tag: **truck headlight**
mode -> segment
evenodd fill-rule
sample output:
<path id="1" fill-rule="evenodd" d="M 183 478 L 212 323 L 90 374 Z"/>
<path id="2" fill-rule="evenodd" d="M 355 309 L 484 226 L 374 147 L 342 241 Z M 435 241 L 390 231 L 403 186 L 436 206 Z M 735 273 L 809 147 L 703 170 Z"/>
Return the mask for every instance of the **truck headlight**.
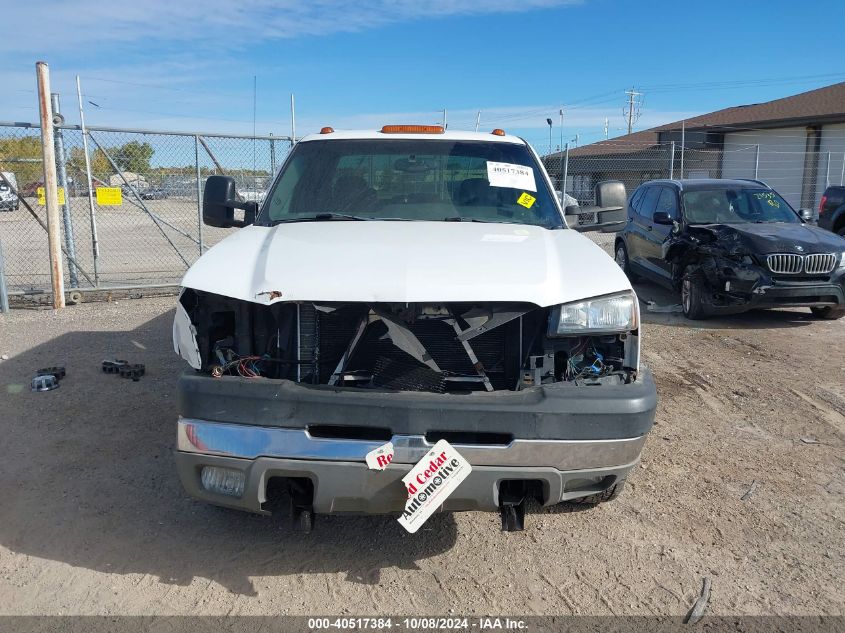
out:
<path id="1" fill-rule="evenodd" d="M 635 294 L 629 291 L 622 293 L 599 297 L 563 304 L 554 308 L 551 312 L 548 335 L 552 337 L 572 334 L 595 333 L 628 332 L 636 329 L 638 313 Z"/>

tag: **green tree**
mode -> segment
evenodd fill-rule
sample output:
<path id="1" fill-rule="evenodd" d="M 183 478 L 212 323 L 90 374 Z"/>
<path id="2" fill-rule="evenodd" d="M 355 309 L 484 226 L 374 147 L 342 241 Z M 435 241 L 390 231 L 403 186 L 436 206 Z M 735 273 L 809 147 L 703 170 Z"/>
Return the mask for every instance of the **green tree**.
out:
<path id="1" fill-rule="evenodd" d="M 15 174 L 19 188 L 43 180 L 42 155 L 40 137 L 36 136 L 24 136 L 17 138 L 0 139 L 0 168 L 4 171 L 8 171 Z"/>
<path id="2" fill-rule="evenodd" d="M 93 178 L 102 181 L 106 180 L 113 170 L 104 153 L 99 149 L 95 149 L 92 154 L 90 160 L 92 174 Z M 76 147 L 71 150 L 71 154 L 68 163 L 68 169 L 81 178 L 79 182 L 83 182 L 85 178 L 85 160 L 83 147 Z"/>
<path id="3" fill-rule="evenodd" d="M 113 148 L 109 153 L 121 170 L 126 171 L 143 174 L 149 173 L 151 169 L 151 159 L 154 153 L 153 147 L 148 143 L 141 143 L 137 141 L 131 141 L 117 148 Z"/>

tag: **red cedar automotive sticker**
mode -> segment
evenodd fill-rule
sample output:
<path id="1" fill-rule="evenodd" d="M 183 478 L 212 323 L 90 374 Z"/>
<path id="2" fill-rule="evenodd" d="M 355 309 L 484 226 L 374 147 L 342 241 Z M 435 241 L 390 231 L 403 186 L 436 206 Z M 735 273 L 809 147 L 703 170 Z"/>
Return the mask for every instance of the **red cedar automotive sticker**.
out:
<path id="1" fill-rule="evenodd" d="M 411 470 L 402 480 L 406 486 L 408 497 L 404 513 L 398 520 L 401 525 L 414 534 L 443 503 L 469 474 L 473 467 L 445 440 L 440 440 L 434 446 Z"/>
<path id="2" fill-rule="evenodd" d="M 394 448 L 393 443 L 389 442 L 369 452 L 366 456 L 366 461 L 368 468 L 379 471 L 383 470 L 389 465 L 393 458 L 394 454 Z"/>

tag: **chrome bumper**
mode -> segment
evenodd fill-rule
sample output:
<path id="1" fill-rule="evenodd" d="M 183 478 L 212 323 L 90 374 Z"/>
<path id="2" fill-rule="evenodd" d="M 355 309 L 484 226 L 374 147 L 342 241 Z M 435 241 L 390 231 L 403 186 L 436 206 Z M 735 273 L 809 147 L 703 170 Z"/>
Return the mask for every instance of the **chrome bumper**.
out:
<path id="1" fill-rule="evenodd" d="M 303 460 L 354 462 L 364 463 L 366 454 L 384 443 L 379 441 L 320 438 L 312 437 L 306 429 L 295 429 L 212 422 L 181 417 L 178 423 L 177 438 L 177 450 L 184 453 L 219 456 L 252 460 L 263 457 Z M 562 471 L 579 470 L 627 465 L 637 461 L 645 441 L 645 435 L 632 438 L 600 440 L 532 440 L 516 439 L 505 445 L 454 444 L 455 448 L 474 466 L 547 467 Z M 394 435 L 390 440 L 394 447 L 393 464 L 416 464 L 433 445 L 421 435 Z"/>

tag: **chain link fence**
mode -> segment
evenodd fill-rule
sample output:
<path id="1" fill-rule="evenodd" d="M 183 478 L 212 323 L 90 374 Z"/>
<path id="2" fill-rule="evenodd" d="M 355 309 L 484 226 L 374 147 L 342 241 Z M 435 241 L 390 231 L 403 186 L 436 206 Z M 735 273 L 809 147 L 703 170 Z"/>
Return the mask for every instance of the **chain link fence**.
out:
<path id="1" fill-rule="evenodd" d="M 205 178 L 218 173 L 235 177 L 239 194 L 246 200 L 260 201 L 291 146 L 289 137 L 251 137 L 89 127 L 86 131 L 88 160 L 82 131 L 78 126 L 56 126 L 55 133 L 66 290 L 137 288 L 178 284 L 186 269 L 207 249 L 233 231 L 202 225 L 201 202 Z M 40 129 L 36 124 L 0 123 L 0 169 L 10 183 L 6 185 L 0 177 L 0 236 L 5 254 L 5 273 L 10 294 L 35 294 L 51 291 L 44 200 Z"/>

